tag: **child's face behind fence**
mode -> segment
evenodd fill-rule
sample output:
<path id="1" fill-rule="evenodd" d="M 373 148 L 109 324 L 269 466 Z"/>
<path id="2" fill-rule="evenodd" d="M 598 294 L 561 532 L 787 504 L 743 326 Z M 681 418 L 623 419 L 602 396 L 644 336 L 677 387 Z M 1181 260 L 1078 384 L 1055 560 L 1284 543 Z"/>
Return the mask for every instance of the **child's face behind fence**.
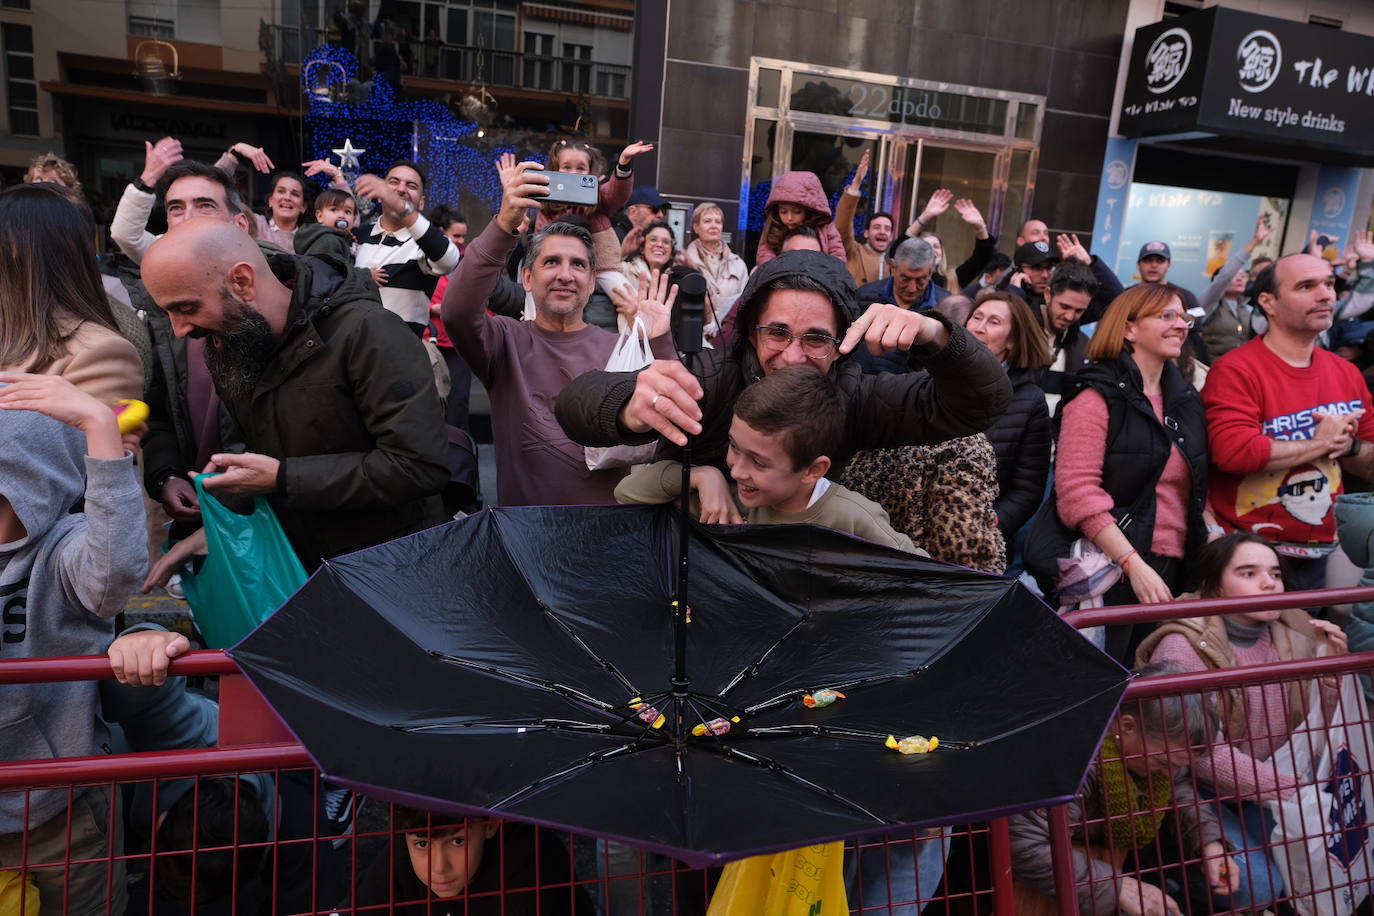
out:
<path id="1" fill-rule="evenodd" d="M 405 834 L 405 840 L 415 874 L 437 898 L 452 898 L 462 894 L 481 865 L 486 841 L 495 835 L 499 825 L 494 820 L 470 819 L 465 824 Z"/>

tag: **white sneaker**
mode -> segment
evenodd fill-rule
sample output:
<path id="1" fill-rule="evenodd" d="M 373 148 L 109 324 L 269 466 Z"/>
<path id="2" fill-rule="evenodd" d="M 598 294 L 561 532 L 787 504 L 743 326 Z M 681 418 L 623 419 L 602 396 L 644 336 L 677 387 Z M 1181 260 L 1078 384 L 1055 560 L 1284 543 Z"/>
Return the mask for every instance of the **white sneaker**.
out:
<path id="1" fill-rule="evenodd" d="M 181 578 L 179 574 L 173 574 L 169 579 L 164 589 L 168 595 L 178 600 L 185 600 L 184 592 L 181 583 Z"/>

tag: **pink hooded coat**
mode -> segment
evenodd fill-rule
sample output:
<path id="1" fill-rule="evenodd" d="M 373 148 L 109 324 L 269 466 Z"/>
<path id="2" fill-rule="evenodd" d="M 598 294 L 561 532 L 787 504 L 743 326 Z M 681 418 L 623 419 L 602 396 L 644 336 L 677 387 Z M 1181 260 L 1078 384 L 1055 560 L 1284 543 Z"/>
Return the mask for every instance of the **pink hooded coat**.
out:
<path id="1" fill-rule="evenodd" d="M 828 201 L 818 178 L 814 173 L 806 171 L 790 171 L 779 176 L 773 183 L 766 207 L 778 203 L 790 203 L 823 215 L 830 221 L 833 217 Z M 819 228 L 822 250 L 845 262 L 847 256 L 841 237 L 833 222 L 828 221 Z M 761 240 L 756 253 L 756 265 L 760 266 L 777 256 L 779 252 L 774 250 Z"/>

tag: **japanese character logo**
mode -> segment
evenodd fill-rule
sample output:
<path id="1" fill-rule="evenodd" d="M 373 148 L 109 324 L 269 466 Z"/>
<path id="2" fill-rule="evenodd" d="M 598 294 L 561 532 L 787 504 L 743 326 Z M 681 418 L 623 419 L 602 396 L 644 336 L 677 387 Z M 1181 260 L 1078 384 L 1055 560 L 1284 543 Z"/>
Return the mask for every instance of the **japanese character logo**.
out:
<path id="1" fill-rule="evenodd" d="M 1125 185 L 1128 179 L 1129 170 L 1127 164 L 1119 158 L 1108 163 L 1106 170 L 1106 179 L 1108 187 L 1114 190 L 1119 189 Z"/>
<path id="2" fill-rule="evenodd" d="M 1157 37 L 1148 50 L 1145 61 L 1147 70 L 1146 79 L 1147 88 L 1154 93 L 1163 93 L 1175 87 L 1186 73 L 1191 59 L 1192 45 L 1190 33 L 1181 28 L 1171 28 Z"/>
<path id="3" fill-rule="evenodd" d="M 1331 187 L 1324 193 L 1322 200 L 1323 210 L 1325 217 L 1333 219 L 1339 216 L 1346 208 L 1346 196 L 1344 191 L 1337 187 Z"/>
<path id="4" fill-rule="evenodd" d="M 1278 77 L 1282 61 L 1281 47 L 1278 40 L 1271 32 L 1264 30 L 1255 30 L 1246 35 L 1239 44 L 1237 54 L 1238 76 L 1241 87 L 1248 92 L 1260 92 L 1270 87 Z"/>

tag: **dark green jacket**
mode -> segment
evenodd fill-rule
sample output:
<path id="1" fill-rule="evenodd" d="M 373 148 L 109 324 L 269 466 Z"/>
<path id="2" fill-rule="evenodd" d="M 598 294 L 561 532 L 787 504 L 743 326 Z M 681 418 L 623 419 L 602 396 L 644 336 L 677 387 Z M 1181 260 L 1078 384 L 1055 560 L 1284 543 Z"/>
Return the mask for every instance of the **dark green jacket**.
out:
<path id="1" fill-rule="evenodd" d="M 277 490 L 270 498 L 287 535 L 306 568 L 313 570 L 323 559 L 371 546 L 444 522 L 438 495 L 449 476 L 443 413 L 428 360 L 420 342 L 402 321 L 382 307 L 376 290 L 364 274 L 323 258 L 273 258 L 270 269 L 293 290 L 285 331 L 274 359 L 250 396 L 226 402 L 249 451 L 282 459 Z"/>
<path id="2" fill-rule="evenodd" d="M 305 256 L 333 257 L 342 263 L 351 265 L 353 261 L 352 246 L 352 237 L 330 226 L 318 223 L 307 223 L 299 226 L 293 237 L 295 254 Z"/>

